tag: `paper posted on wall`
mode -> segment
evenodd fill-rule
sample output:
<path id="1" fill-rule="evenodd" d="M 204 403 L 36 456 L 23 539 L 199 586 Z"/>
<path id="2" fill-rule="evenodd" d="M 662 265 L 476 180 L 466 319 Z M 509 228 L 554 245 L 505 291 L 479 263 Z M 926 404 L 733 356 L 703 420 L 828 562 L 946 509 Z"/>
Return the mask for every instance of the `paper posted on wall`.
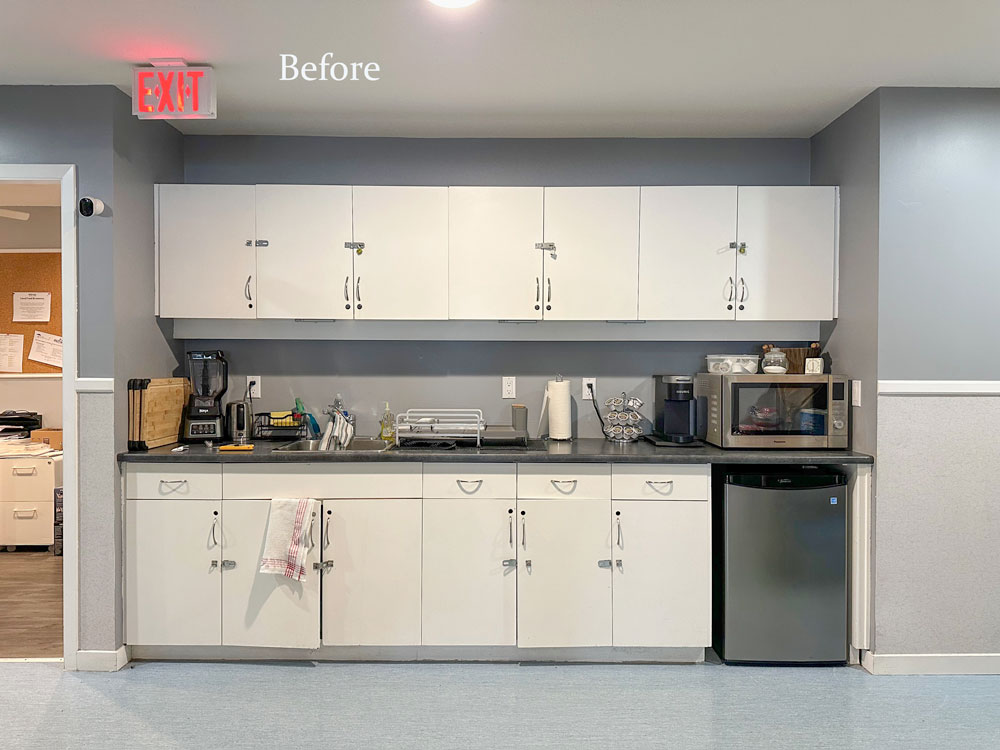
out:
<path id="1" fill-rule="evenodd" d="M 13 322 L 49 322 L 51 318 L 51 292 L 13 292 Z"/>
<path id="2" fill-rule="evenodd" d="M 22 373 L 23 342 L 23 335 L 19 334 L 0 334 L 0 373 Z"/>
<path id="3" fill-rule="evenodd" d="M 62 367 L 62 357 L 63 341 L 62 337 L 49 334 L 39 331 L 35 331 L 28 359 L 56 367 Z"/>

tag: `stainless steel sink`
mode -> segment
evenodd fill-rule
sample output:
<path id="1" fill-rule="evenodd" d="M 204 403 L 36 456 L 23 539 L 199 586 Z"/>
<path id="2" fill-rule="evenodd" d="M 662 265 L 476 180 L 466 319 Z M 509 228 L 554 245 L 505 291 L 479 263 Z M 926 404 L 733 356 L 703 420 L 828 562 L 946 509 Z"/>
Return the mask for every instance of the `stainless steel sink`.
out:
<path id="1" fill-rule="evenodd" d="M 325 451 L 320 448 L 321 440 L 301 440 L 276 448 L 274 452 L 303 452 L 326 453 L 347 451 L 352 452 L 385 452 L 393 446 L 378 438 L 355 437 L 346 448 L 331 448 Z"/>

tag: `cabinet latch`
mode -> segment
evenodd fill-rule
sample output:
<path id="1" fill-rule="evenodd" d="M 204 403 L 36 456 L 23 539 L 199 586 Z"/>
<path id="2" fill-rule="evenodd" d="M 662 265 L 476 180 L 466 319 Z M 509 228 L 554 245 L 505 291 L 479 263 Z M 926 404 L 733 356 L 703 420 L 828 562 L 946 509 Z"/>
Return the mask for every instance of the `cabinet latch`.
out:
<path id="1" fill-rule="evenodd" d="M 317 562 L 313 562 L 313 569 L 325 572 L 333 568 L 334 566 L 334 561 L 328 560 L 329 561 Z"/>
<path id="2" fill-rule="evenodd" d="M 512 568 L 517 568 L 517 561 L 514 557 L 509 559 L 502 560 L 503 567 Z"/>
<path id="3" fill-rule="evenodd" d="M 541 242 L 535 244 L 535 249 L 541 250 L 549 253 L 552 258 L 556 258 L 556 244 L 552 242 Z"/>
<path id="4" fill-rule="evenodd" d="M 598 568 L 612 568 L 612 560 L 608 559 L 597 560 Z"/>
<path id="5" fill-rule="evenodd" d="M 345 242 L 344 245 L 345 249 L 350 249 L 355 250 L 356 254 L 361 255 L 365 247 L 365 242 Z"/>
<path id="6" fill-rule="evenodd" d="M 268 247 L 269 245 L 269 241 L 267 240 L 261 240 L 259 239 L 255 241 L 255 246 L 258 247 Z"/>

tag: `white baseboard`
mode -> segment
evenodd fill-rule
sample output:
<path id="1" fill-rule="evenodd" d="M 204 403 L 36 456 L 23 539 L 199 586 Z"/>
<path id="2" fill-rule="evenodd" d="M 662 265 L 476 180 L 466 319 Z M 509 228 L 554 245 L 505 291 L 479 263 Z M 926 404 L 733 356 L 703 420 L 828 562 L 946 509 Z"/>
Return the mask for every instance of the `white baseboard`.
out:
<path id="1" fill-rule="evenodd" d="M 862 655 L 862 664 L 867 671 L 876 675 L 933 674 L 1000 674 L 1000 653 L 973 654 L 877 654 L 869 651 Z"/>
<path id="2" fill-rule="evenodd" d="M 127 647 L 123 646 L 114 651 L 88 650 L 80 650 L 76 652 L 76 670 L 81 671 L 106 672 L 116 672 L 123 668 L 129 661 Z"/>

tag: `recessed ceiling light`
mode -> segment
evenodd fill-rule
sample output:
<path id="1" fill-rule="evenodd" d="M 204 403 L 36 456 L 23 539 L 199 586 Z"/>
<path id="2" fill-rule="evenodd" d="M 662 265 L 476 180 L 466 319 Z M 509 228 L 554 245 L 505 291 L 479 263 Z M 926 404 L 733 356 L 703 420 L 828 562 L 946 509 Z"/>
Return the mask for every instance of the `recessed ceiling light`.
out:
<path id="1" fill-rule="evenodd" d="M 478 1 L 476 0 L 430 0 L 430 2 L 441 7 L 450 8 L 455 8 L 466 7 Z"/>

